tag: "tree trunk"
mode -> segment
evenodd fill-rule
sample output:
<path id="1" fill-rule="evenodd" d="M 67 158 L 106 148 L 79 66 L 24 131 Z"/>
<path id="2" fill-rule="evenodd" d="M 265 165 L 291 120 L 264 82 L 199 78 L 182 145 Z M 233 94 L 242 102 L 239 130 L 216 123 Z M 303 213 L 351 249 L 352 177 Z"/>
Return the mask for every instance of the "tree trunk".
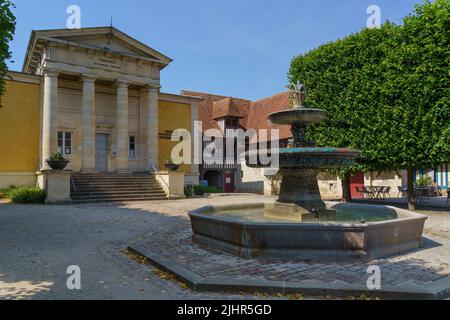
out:
<path id="1" fill-rule="evenodd" d="M 346 203 L 350 203 L 352 202 L 351 191 L 351 174 L 346 172 L 342 180 L 342 184 L 343 196 L 342 201 Z"/>
<path id="2" fill-rule="evenodd" d="M 414 194 L 414 171 L 413 167 L 408 167 L 407 170 L 407 191 L 408 209 L 411 210 L 416 210 Z"/>

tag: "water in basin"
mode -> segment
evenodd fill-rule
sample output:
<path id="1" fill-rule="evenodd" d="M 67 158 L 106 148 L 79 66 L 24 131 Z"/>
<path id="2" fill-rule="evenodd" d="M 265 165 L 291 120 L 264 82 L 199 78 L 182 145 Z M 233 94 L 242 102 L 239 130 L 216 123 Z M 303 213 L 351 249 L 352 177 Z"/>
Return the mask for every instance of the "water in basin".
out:
<path id="1" fill-rule="evenodd" d="M 234 209 L 217 211 L 211 215 L 229 220 L 243 222 L 266 223 L 324 223 L 355 224 L 377 222 L 395 220 L 399 218 L 397 214 L 394 210 L 377 210 L 379 211 L 347 208 L 343 209 L 330 210 L 317 214 L 312 214 L 308 217 L 294 213 L 288 214 L 281 212 L 275 208 L 244 208 L 246 209 L 232 210 Z"/>

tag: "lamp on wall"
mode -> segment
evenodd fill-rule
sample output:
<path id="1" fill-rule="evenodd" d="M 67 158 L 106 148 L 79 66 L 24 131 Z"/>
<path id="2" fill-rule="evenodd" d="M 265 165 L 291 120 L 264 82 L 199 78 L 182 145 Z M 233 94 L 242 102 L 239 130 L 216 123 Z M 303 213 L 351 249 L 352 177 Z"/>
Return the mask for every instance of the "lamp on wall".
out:
<path id="1" fill-rule="evenodd" d="M 112 156 L 116 156 L 117 154 L 117 146 L 118 145 L 114 144 L 111 146 L 111 152 Z"/>

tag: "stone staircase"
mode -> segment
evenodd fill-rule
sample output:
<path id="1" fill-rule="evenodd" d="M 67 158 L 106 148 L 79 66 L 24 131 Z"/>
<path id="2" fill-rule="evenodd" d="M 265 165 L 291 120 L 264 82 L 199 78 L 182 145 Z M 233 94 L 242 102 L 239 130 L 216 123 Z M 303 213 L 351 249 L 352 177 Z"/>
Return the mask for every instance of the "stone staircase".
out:
<path id="1" fill-rule="evenodd" d="M 143 201 L 156 200 L 166 200 L 167 196 L 160 185 L 152 174 L 146 173 L 138 173 L 122 174 L 110 173 L 106 174 L 100 173 L 94 173 L 90 174 L 82 173 L 76 173 L 72 175 L 71 188 L 71 194 L 72 200 L 76 203 L 101 202 Z"/>

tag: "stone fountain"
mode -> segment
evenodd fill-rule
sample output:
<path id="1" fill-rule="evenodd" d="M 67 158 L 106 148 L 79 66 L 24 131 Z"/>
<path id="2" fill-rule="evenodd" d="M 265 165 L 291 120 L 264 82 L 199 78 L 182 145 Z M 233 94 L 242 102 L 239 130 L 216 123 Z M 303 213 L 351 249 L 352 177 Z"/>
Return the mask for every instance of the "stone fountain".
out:
<path id="1" fill-rule="evenodd" d="M 424 227 L 426 216 L 393 207 L 356 204 L 325 203 L 321 198 L 317 177 L 320 172 L 330 168 L 340 168 L 354 165 L 360 155 L 359 151 L 346 148 L 319 148 L 306 138 L 306 129 L 310 126 L 324 121 L 328 114 L 322 110 L 305 107 L 306 87 L 298 82 L 290 88 L 292 107 L 269 115 L 270 122 L 282 125 L 291 125 L 294 139 L 294 148 L 279 149 L 279 173 L 282 177 L 279 201 L 248 204 L 235 204 L 223 206 L 208 206 L 189 213 L 192 225 L 194 242 L 246 258 L 254 258 L 261 257 L 286 259 L 331 260 L 368 260 L 398 254 L 419 248 Z M 249 159 L 254 159 L 256 155 L 249 151 L 246 156 L 248 165 L 256 168 L 265 167 L 258 163 L 250 163 Z"/>
<path id="2" fill-rule="evenodd" d="M 321 198 L 317 177 L 319 173 L 330 168 L 340 168 L 354 165 L 356 160 L 360 155 L 359 151 L 346 148 L 316 148 L 314 142 L 306 140 L 306 131 L 308 126 L 319 124 L 327 118 L 327 113 L 323 110 L 309 108 L 304 105 L 307 90 L 303 84 L 298 83 L 290 87 L 290 93 L 292 108 L 268 115 L 269 120 L 275 124 L 292 126 L 293 142 L 294 148 L 279 149 L 279 174 L 282 178 L 280 195 L 276 205 L 279 210 L 274 211 L 284 214 L 288 212 L 292 214 L 298 214 L 301 220 L 305 219 L 316 218 L 317 214 L 322 215 L 335 213 L 332 211 L 328 211 L 324 202 Z M 248 163 L 249 167 L 262 167 L 261 165 Z M 247 163 L 250 156 L 248 153 Z"/>

